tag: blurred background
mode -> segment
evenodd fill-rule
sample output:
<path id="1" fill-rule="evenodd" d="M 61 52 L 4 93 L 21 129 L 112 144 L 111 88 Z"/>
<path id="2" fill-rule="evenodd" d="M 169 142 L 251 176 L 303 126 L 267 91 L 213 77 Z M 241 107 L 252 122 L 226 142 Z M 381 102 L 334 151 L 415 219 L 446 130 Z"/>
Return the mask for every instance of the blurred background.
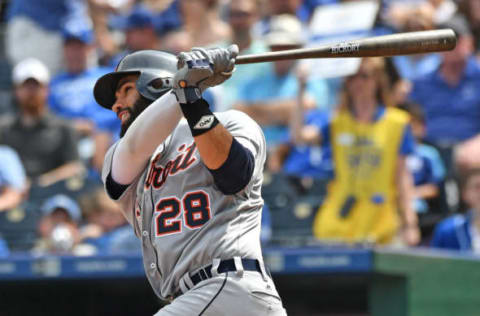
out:
<path id="1" fill-rule="evenodd" d="M 478 315 L 480 306 L 480 35 L 480 0 L 41 0 L 1 0 L 0 11 L 0 315 L 152 315 L 164 304 L 154 297 L 142 270 L 140 243 L 115 204 L 109 200 L 103 190 L 99 174 L 107 148 L 118 139 L 120 127 L 115 114 L 97 105 L 92 95 L 96 79 L 113 70 L 122 57 L 134 51 L 148 49 L 163 50 L 176 54 L 195 46 L 216 47 L 237 44 L 242 55 L 312 46 L 377 35 L 448 28 L 454 29 L 458 39 L 456 50 L 450 52 L 385 58 L 304 60 L 240 65 L 227 83 L 207 90 L 204 96 L 215 111 L 238 110 L 247 113 L 260 124 L 266 136 L 268 155 L 264 173 L 262 231 L 261 239 L 267 264 L 271 270 L 289 315 L 377 316 L 382 315 Z"/>

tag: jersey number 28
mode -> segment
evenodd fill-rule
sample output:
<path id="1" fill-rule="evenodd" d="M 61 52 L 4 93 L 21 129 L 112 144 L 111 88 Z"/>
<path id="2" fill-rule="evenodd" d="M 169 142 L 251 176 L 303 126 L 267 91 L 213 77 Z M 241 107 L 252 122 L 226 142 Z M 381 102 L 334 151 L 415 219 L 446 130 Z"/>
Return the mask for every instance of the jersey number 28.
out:
<path id="1" fill-rule="evenodd" d="M 208 194 L 202 191 L 197 191 L 186 193 L 181 201 L 175 197 L 171 197 L 160 200 L 155 209 L 156 215 L 155 219 L 156 225 L 156 236 L 158 237 L 170 234 L 178 233 L 182 231 L 182 217 L 178 217 L 183 212 L 183 220 L 186 226 L 191 229 L 197 229 L 204 225 L 211 217 L 210 203 Z"/>

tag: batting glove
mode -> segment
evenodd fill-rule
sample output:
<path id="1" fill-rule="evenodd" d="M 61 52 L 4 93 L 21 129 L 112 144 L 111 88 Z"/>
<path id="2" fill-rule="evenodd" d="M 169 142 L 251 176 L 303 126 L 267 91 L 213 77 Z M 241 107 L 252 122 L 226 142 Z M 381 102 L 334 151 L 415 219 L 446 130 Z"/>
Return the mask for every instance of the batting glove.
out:
<path id="1" fill-rule="evenodd" d="M 228 48 L 214 48 L 210 49 L 198 48 L 193 48 L 192 51 L 198 52 L 210 60 L 213 65 L 213 70 L 214 74 L 199 85 L 202 91 L 209 87 L 213 87 L 222 83 L 231 77 L 235 69 L 235 60 L 237 56 L 239 51 L 238 46 L 234 44 L 229 46 Z"/>
<path id="2" fill-rule="evenodd" d="M 177 66 L 178 70 L 173 79 L 173 88 L 172 90 L 180 104 L 192 103 L 201 98 L 201 91 L 200 84 L 213 75 L 213 64 L 209 58 L 201 53 L 196 51 L 187 52 L 182 52 L 177 56 L 178 60 Z"/>
<path id="3" fill-rule="evenodd" d="M 179 70 L 174 77 L 174 84 L 173 91 L 176 96 L 179 103 L 192 103 L 201 98 L 201 93 L 206 89 L 221 84 L 232 76 L 235 68 L 235 59 L 238 54 L 238 45 L 232 45 L 225 49 L 221 48 L 204 49 L 199 47 L 193 48 L 191 52 L 182 52 L 177 56 L 178 60 L 177 67 Z"/>

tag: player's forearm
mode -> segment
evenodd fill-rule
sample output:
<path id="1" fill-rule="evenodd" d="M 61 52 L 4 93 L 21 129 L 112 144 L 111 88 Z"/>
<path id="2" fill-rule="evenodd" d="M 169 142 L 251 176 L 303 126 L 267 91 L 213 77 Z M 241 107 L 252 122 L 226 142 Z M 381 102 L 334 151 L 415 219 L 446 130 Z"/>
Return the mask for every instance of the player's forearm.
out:
<path id="1" fill-rule="evenodd" d="M 218 169 L 226 160 L 228 156 L 232 142 L 233 137 L 225 128 L 223 125 L 219 124 L 212 129 L 205 133 L 198 136 L 194 137 L 197 147 L 203 162 L 209 169 Z"/>
<path id="2" fill-rule="evenodd" d="M 136 118 L 123 137 L 117 147 L 113 159 L 112 172 L 112 176 L 115 181 L 121 184 L 128 184 L 132 182 L 145 167 L 145 165 L 159 144 L 163 143 L 173 130 L 178 123 L 182 115 L 175 96 L 171 93 L 167 93 L 154 102 L 149 106 Z"/>

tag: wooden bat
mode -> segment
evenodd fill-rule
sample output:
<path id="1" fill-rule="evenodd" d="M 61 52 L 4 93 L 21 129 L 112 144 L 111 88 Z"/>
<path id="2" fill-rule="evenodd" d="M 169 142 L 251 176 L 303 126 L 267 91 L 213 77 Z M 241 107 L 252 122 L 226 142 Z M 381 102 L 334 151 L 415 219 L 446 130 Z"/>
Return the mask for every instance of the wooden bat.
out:
<path id="1" fill-rule="evenodd" d="M 456 45 L 456 37 L 454 31 L 450 29 L 443 29 L 439 30 L 400 33 L 389 35 L 372 37 L 343 42 L 311 48 L 294 49 L 267 53 L 238 56 L 236 60 L 236 64 L 245 64 L 276 61 L 281 60 L 313 58 L 334 58 L 388 56 L 418 54 L 445 51 L 454 49 Z"/>

